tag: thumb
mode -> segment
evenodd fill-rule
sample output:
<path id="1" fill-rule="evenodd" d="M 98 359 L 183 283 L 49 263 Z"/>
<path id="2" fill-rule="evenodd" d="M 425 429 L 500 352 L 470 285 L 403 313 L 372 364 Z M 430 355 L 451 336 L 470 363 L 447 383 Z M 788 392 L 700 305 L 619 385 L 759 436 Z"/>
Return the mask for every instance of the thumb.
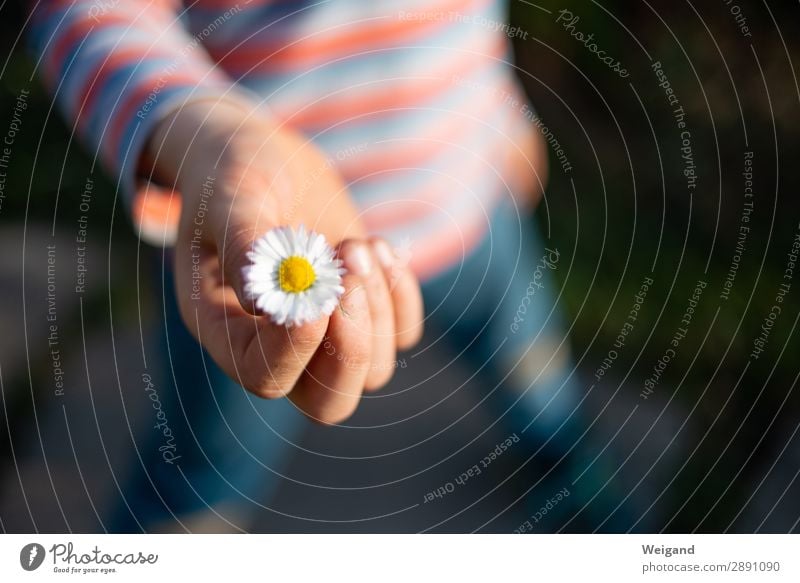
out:
<path id="1" fill-rule="evenodd" d="M 220 200 L 213 207 L 211 220 L 214 243 L 216 247 L 224 285 L 230 286 L 235 292 L 241 306 L 250 314 L 258 314 L 254 301 L 245 290 L 244 268 L 251 264 L 248 254 L 253 248 L 253 243 L 271 229 L 281 225 L 281 216 L 277 208 L 276 202 L 267 189 L 262 189 L 260 195 L 241 192 L 229 198 Z"/>

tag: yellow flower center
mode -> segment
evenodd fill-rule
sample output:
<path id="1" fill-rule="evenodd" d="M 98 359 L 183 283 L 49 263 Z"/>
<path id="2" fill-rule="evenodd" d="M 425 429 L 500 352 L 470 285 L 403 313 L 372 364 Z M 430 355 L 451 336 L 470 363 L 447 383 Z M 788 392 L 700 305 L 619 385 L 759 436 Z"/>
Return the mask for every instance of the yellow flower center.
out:
<path id="1" fill-rule="evenodd" d="M 316 277 L 313 267 L 308 260 L 303 257 L 297 256 L 291 256 L 281 261 L 279 268 L 279 283 L 281 288 L 284 292 L 295 293 L 299 293 L 304 291 L 311 287 L 315 281 Z"/>

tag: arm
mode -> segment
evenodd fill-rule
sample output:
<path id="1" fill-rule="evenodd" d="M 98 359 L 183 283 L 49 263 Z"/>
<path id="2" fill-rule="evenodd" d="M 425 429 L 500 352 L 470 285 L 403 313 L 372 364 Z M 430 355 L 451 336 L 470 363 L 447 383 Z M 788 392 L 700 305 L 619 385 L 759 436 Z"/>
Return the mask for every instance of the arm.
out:
<path id="1" fill-rule="evenodd" d="M 183 195 L 175 252 L 176 292 L 184 322 L 217 362 L 233 378 L 256 395 L 267 398 L 289 396 L 308 416 L 323 422 L 340 422 L 354 411 L 363 390 L 377 389 L 391 377 L 396 350 L 414 344 L 421 334 L 422 304 L 417 281 L 407 268 L 393 265 L 392 252 L 382 240 L 367 239 L 344 183 L 319 151 L 306 139 L 269 118 L 255 100 L 227 80 L 180 26 L 176 4 L 144 0 L 102 4 L 87 1 L 53 0 L 35 5 L 33 41 L 41 60 L 41 72 L 68 119 L 75 119 L 82 138 L 100 153 L 109 173 L 120 178 L 126 199 L 131 203 L 143 169 Z M 252 240 L 274 226 L 300 223 L 323 234 L 336 245 L 348 271 L 342 305 L 328 318 L 291 329 L 274 325 L 267 318 L 255 314 L 243 292 L 241 275 Z M 199 270 L 199 290 L 192 274 Z"/>
<path id="2" fill-rule="evenodd" d="M 227 95 L 234 99 L 238 92 L 228 78 L 215 66 L 198 42 L 187 33 L 180 20 L 180 3 L 170 0 L 38 0 L 32 0 L 29 40 L 38 59 L 37 70 L 65 117 L 74 121 L 78 135 L 91 151 L 96 153 L 111 176 L 119 177 L 123 195 L 129 208 L 143 180 L 137 173 L 148 137 L 166 114 L 190 100 Z"/>

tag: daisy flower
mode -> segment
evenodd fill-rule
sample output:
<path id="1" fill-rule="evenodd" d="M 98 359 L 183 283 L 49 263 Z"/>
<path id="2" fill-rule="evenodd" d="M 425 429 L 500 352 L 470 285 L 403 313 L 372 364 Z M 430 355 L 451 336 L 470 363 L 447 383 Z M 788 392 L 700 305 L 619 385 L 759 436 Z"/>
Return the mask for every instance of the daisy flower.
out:
<path id="1" fill-rule="evenodd" d="M 252 263 L 243 269 L 245 283 L 244 291 L 260 311 L 271 316 L 271 320 L 277 325 L 298 326 L 332 314 L 344 290 L 341 277 L 345 272 L 341 260 L 334 259 L 333 251 L 323 235 L 308 231 L 301 225 L 296 231 L 289 227 L 276 227 L 254 242 L 252 250 L 246 255 Z"/>

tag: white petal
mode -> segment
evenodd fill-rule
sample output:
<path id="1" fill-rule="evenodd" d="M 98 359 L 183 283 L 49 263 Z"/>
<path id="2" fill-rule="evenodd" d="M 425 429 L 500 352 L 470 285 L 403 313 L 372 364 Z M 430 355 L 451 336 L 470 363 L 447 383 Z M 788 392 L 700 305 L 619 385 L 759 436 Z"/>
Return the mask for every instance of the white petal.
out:
<path id="1" fill-rule="evenodd" d="M 246 254 L 251 263 L 242 270 L 245 282 L 244 291 L 255 303 L 256 307 L 276 324 L 289 326 L 300 325 L 331 314 L 344 291 L 341 278 L 345 272 L 341 260 L 336 259 L 324 236 L 307 230 L 302 224 L 296 231 L 289 227 L 280 227 L 273 229 L 254 242 L 252 250 Z M 305 257 L 315 270 L 315 282 L 308 290 L 298 293 L 287 293 L 280 288 L 279 279 L 280 262 L 291 255 Z"/>

